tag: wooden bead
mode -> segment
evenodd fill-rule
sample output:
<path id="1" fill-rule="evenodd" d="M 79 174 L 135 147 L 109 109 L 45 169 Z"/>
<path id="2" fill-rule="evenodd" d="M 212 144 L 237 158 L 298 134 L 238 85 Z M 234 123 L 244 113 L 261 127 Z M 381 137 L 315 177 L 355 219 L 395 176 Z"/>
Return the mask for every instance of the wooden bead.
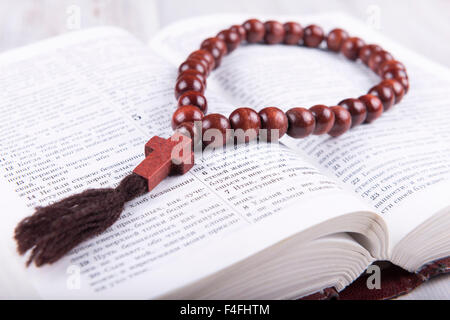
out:
<path id="1" fill-rule="evenodd" d="M 178 125 L 175 131 L 181 134 L 190 138 L 193 142 L 192 146 L 196 145 L 200 140 L 200 131 L 199 126 L 196 125 L 192 122 L 185 122 L 179 125 Z"/>
<path id="2" fill-rule="evenodd" d="M 331 109 L 335 116 L 335 119 L 334 124 L 332 128 L 329 132 L 329 135 L 333 137 L 337 137 L 343 134 L 349 130 L 352 122 L 350 113 L 344 107 L 338 106 L 332 106 Z"/>
<path id="3" fill-rule="evenodd" d="M 243 26 L 246 32 L 246 39 L 248 43 L 257 43 L 263 41 L 265 33 L 265 28 L 264 24 L 260 21 L 256 19 L 250 19 L 245 22 L 244 22 Z"/>
<path id="4" fill-rule="evenodd" d="M 368 94 L 371 94 L 377 96 L 381 101 L 382 102 L 384 111 L 387 111 L 393 106 L 395 97 L 393 90 L 389 85 L 382 84 L 378 84 L 369 90 Z"/>
<path id="5" fill-rule="evenodd" d="M 217 68 L 221 64 L 221 60 L 227 53 L 227 48 L 226 44 L 223 40 L 216 37 L 214 38 L 209 38 L 203 41 L 201 45 L 201 48 L 210 52 L 214 58 L 215 63 L 215 67 L 213 68 Z"/>
<path id="6" fill-rule="evenodd" d="M 298 45 L 302 39 L 303 37 L 303 29 L 301 25 L 297 23 L 293 22 L 288 22 L 284 24 L 285 35 L 284 39 L 284 43 L 290 45 Z"/>
<path id="7" fill-rule="evenodd" d="M 223 30 L 216 36 L 224 41 L 225 41 L 227 48 L 227 52 L 229 53 L 235 50 L 240 45 L 241 41 L 240 35 L 237 33 L 229 29 L 227 30 Z"/>
<path id="8" fill-rule="evenodd" d="M 243 142 L 248 142 L 257 138 L 259 131 L 261 127 L 261 121 L 259 116 L 257 112 L 250 108 L 238 108 L 232 112 L 229 118 L 231 126 L 235 131 L 235 141 L 240 143 Z M 241 134 L 245 132 L 245 137 Z M 240 128 L 243 132 L 239 130 Z"/>
<path id="9" fill-rule="evenodd" d="M 382 115 L 383 111 L 383 105 L 380 99 L 376 96 L 369 94 L 367 94 L 357 98 L 365 105 L 367 113 L 365 123 L 370 123 L 374 121 Z"/>
<path id="10" fill-rule="evenodd" d="M 363 40 L 357 37 L 350 37 L 343 42 L 341 48 L 341 52 L 347 59 L 355 61 L 359 56 L 359 54 L 361 49 L 364 45 L 365 44 Z"/>
<path id="11" fill-rule="evenodd" d="M 378 51 L 373 53 L 370 57 L 368 61 L 368 65 L 371 70 L 378 74 L 378 68 L 382 63 L 386 61 L 393 60 L 393 56 L 388 52 L 383 50 L 382 51 Z"/>
<path id="12" fill-rule="evenodd" d="M 188 105 L 196 106 L 197 107 L 205 114 L 206 114 L 208 107 L 207 101 L 203 94 L 193 91 L 188 91 L 181 95 L 178 101 L 178 106 L 181 107 Z"/>
<path id="13" fill-rule="evenodd" d="M 379 45 L 373 44 L 367 44 L 369 45 L 365 45 L 360 49 L 359 54 L 359 59 L 366 65 L 368 65 L 368 62 L 371 55 L 375 52 L 381 51 L 383 50 Z"/>
<path id="14" fill-rule="evenodd" d="M 394 69 L 406 70 L 405 66 L 400 62 L 396 60 L 389 60 L 387 61 L 386 61 L 381 64 L 380 65 L 378 69 L 379 70 L 379 74 L 381 75 L 385 72 L 389 70 Z"/>
<path id="15" fill-rule="evenodd" d="M 207 64 L 201 60 L 193 58 L 191 58 L 183 62 L 179 67 L 179 73 L 181 73 L 187 70 L 195 70 L 199 72 L 205 76 L 207 76 L 209 72 L 209 68 Z"/>
<path id="16" fill-rule="evenodd" d="M 287 131 L 288 127 L 288 121 L 287 117 L 283 111 L 278 108 L 274 107 L 270 107 L 260 110 L 259 114 L 261 121 L 261 128 L 266 130 L 265 136 L 260 133 L 260 137 L 264 140 L 270 142 L 275 141 L 284 136 Z"/>
<path id="17" fill-rule="evenodd" d="M 177 80 L 175 88 L 175 95 L 176 99 L 180 99 L 178 98 L 184 93 L 190 91 L 195 91 L 203 94 L 204 92 L 204 86 L 201 80 L 198 78 L 194 76 L 190 75 L 184 75 Z"/>
<path id="18" fill-rule="evenodd" d="M 406 70 L 395 68 L 397 67 L 393 67 L 390 69 L 388 69 L 384 71 L 381 75 L 382 78 L 385 79 L 389 79 L 400 78 L 405 77 L 403 78 L 408 78 L 408 76 Z"/>
<path id="19" fill-rule="evenodd" d="M 345 30 L 338 28 L 337 28 L 330 31 L 327 37 L 327 46 L 329 50 L 335 52 L 339 52 L 343 43 L 349 36 L 349 35 Z"/>
<path id="20" fill-rule="evenodd" d="M 174 130 L 181 124 L 185 122 L 190 122 L 201 121 L 204 115 L 203 114 L 200 109 L 195 106 L 185 106 L 178 108 L 174 113 L 172 119 L 172 127 Z"/>
<path id="21" fill-rule="evenodd" d="M 312 113 L 315 119 L 315 128 L 313 132 L 314 135 L 319 135 L 328 133 L 332 128 L 334 124 L 335 118 L 334 114 L 329 107 L 328 107 L 324 105 L 315 105 L 309 109 Z"/>
<path id="22" fill-rule="evenodd" d="M 294 138 L 303 138 L 308 136 L 314 131 L 315 125 L 315 119 L 311 111 L 307 109 L 303 108 L 293 108 L 286 112 L 287 119 L 288 117 L 288 124 L 289 122 L 287 134 Z"/>
<path id="23" fill-rule="evenodd" d="M 199 62 L 203 63 L 206 68 L 206 72 L 205 76 L 207 77 L 212 70 L 212 66 L 209 62 L 205 57 L 203 54 L 203 56 L 199 55 L 196 55 L 188 57 L 187 61 L 192 60 L 201 61 Z"/>
<path id="24" fill-rule="evenodd" d="M 219 147 L 226 144 L 230 137 L 231 133 L 231 126 L 229 120 L 224 116 L 220 114 L 209 114 L 204 117 L 202 123 L 202 130 L 203 144 L 206 146 L 210 145 L 213 147 Z M 216 129 L 213 131 L 208 131 L 211 129 Z"/>
<path id="25" fill-rule="evenodd" d="M 406 77 L 398 77 L 400 78 L 396 78 L 394 79 L 401 83 L 405 91 L 405 95 L 409 90 L 409 79 Z"/>
<path id="26" fill-rule="evenodd" d="M 217 37 L 213 37 L 207 39 L 202 42 L 201 47 L 201 48 L 206 50 L 210 52 L 214 58 L 216 61 L 218 56 L 220 57 L 220 58 L 227 54 L 227 50 L 226 43 L 221 39 Z"/>
<path id="27" fill-rule="evenodd" d="M 188 75 L 193 76 L 199 79 L 203 84 L 206 89 L 206 83 L 207 79 L 206 76 L 196 70 L 190 69 L 185 71 L 184 71 L 178 75 L 177 80 L 178 80 L 183 77 Z"/>
<path id="28" fill-rule="evenodd" d="M 213 55 L 207 50 L 203 49 L 200 49 L 193 52 L 189 55 L 189 58 L 198 58 L 204 60 L 208 62 L 209 70 L 210 71 L 214 69 L 215 67 L 215 60 Z"/>
<path id="29" fill-rule="evenodd" d="M 342 101 L 337 105 L 339 105 L 345 108 L 351 114 L 352 122 L 352 127 L 359 125 L 365 121 L 367 116 L 367 113 L 365 105 L 360 100 L 352 98 L 350 98 Z"/>
<path id="30" fill-rule="evenodd" d="M 322 28 L 320 26 L 312 24 L 308 26 L 304 29 L 304 33 L 303 37 L 304 45 L 308 47 L 315 48 L 319 46 L 324 39 L 324 32 Z"/>
<path id="31" fill-rule="evenodd" d="M 390 86 L 394 93 L 394 104 L 395 104 L 399 103 L 402 99 L 405 93 L 405 91 L 402 85 L 399 81 L 392 79 L 385 79 L 387 80 L 383 80 L 380 84 L 383 85 Z"/>
<path id="32" fill-rule="evenodd" d="M 236 32 L 240 37 L 241 42 L 246 40 L 246 31 L 244 27 L 240 25 L 232 25 L 234 26 L 230 27 L 230 31 Z"/>
<path id="33" fill-rule="evenodd" d="M 270 44 L 278 44 L 284 41 L 285 31 L 283 24 L 280 24 L 282 23 L 275 21 L 271 20 L 264 23 L 265 29 L 265 35 L 264 39 L 265 43 Z"/>

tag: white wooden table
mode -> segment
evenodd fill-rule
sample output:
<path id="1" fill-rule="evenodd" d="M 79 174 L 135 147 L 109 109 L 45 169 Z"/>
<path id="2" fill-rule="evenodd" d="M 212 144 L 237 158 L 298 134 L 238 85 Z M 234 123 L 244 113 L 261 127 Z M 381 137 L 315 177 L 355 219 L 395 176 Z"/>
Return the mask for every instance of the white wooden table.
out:
<path id="1" fill-rule="evenodd" d="M 0 0 L 0 52 L 79 28 L 85 28 L 101 25 L 114 25 L 127 29 L 145 42 L 161 28 L 177 20 L 198 15 L 215 13 L 284 14 L 298 15 L 318 13 L 326 11 L 343 11 L 365 21 L 402 44 L 450 68 L 450 1 L 442 0 L 415 1 L 403 0 L 354 0 L 342 1 L 324 0 L 320 1 L 268 0 L 229 0 L 223 1 L 211 0 L 43 0 Z M 426 283 L 402 299 L 447 299 L 450 295 L 450 274 Z"/>
<path id="2" fill-rule="evenodd" d="M 343 11 L 372 25 L 409 48 L 445 65 L 450 67 L 450 1 L 442 0 L 415 1 L 411 0 L 349 0 L 345 1 L 327 0 L 304 0 L 300 1 L 286 0 L 173 0 L 0 0 L 0 51 L 29 43 L 68 31 L 74 27 L 72 16 L 76 7 L 80 8 L 81 27 L 110 24 L 125 28 L 143 40 L 148 40 L 159 28 L 177 20 L 198 15 L 216 13 L 280 14 L 293 14 L 298 15 L 316 13 L 327 11 Z"/>

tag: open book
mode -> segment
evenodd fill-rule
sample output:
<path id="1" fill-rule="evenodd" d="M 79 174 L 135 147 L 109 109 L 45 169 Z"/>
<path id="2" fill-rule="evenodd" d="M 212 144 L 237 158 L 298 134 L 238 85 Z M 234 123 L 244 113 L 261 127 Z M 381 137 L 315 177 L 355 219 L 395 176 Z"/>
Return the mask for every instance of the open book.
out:
<path id="1" fill-rule="evenodd" d="M 204 38 L 214 35 L 224 27 L 244 21 L 244 16 L 211 16 L 180 22 L 159 32 L 148 47 L 124 31 L 114 28 L 100 28 L 71 33 L 0 55 L 0 100 L 1 120 L 0 140 L 1 200 L 2 214 L 0 259 L 0 281 L 12 297 L 77 298 L 299 298 L 330 287 L 340 291 L 353 282 L 375 260 L 388 260 L 410 272 L 417 272 L 428 263 L 450 256 L 450 107 L 450 72 L 394 44 L 361 23 L 337 14 L 312 17 L 280 17 L 281 21 L 294 20 L 303 24 L 318 23 L 327 31 L 338 25 L 369 42 L 379 43 L 408 67 L 412 89 L 402 102 L 371 125 L 362 125 L 338 138 L 315 136 L 300 141 L 284 136 L 280 144 L 252 143 L 197 154 L 195 167 L 184 176 L 168 178 L 150 193 L 129 203 L 118 222 L 105 233 L 79 246 L 59 262 L 42 268 L 24 268 L 25 259 L 16 253 L 12 233 L 18 221 L 32 213 L 34 207 L 44 205 L 88 188 L 112 186 L 142 161 L 145 143 L 154 135 L 170 137 L 170 117 L 176 106 L 173 90 L 179 64 Z M 221 67 L 212 73 L 206 93 L 210 111 L 228 114 L 236 107 L 247 106 L 257 109 L 273 105 L 287 110 L 293 107 L 321 104 L 334 105 L 344 98 L 361 96 L 379 80 L 366 67 L 329 52 L 300 47 L 244 45 L 224 59 Z"/>

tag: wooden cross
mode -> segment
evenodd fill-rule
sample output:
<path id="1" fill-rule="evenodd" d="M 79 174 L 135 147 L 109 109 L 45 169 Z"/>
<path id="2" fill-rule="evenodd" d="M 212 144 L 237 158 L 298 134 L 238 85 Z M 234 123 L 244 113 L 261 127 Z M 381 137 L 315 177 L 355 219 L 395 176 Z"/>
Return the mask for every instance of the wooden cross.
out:
<path id="1" fill-rule="evenodd" d="M 149 192 L 159 184 L 164 179 L 170 175 L 182 175 L 189 171 L 194 166 L 194 153 L 192 150 L 192 141 L 190 138 L 176 132 L 172 137 L 166 139 L 156 136 L 149 140 L 145 146 L 145 153 L 146 159 L 137 166 L 133 172 L 147 179 Z"/>

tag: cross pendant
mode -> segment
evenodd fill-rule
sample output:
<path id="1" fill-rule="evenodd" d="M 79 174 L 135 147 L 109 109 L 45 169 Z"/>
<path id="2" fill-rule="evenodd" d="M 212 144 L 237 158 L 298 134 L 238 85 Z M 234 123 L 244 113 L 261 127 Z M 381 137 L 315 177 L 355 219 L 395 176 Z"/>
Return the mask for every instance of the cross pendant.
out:
<path id="1" fill-rule="evenodd" d="M 137 166 L 133 172 L 147 179 L 149 192 L 159 184 L 164 179 L 170 175 L 182 175 L 189 171 L 194 166 L 194 153 L 192 150 L 192 141 L 190 138 L 176 132 L 172 137 L 166 139 L 156 136 L 150 139 L 145 146 L 145 153 L 146 159 Z"/>

